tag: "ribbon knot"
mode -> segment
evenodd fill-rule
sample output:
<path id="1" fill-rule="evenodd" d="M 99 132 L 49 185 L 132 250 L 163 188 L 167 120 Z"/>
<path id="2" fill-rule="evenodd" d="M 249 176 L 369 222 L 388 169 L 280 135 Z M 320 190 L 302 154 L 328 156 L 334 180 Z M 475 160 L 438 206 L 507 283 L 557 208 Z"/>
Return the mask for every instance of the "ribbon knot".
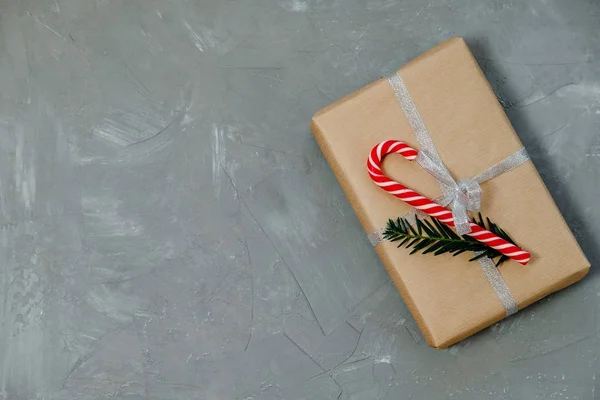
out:
<path id="1" fill-rule="evenodd" d="M 468 211 L 479 211 L 481 204 L 482 191 L 478 181 L 470 178 L 462 179 L 457 182 L 439 157 L 434 156 L 426 150 L 421 150 L 416 159 L 417 163 L 437 180 L 441 187 L 444 195 L 433 200 L 444 207 L 451 205 L 456 230 L 459 235 L 464 235 L 471 232 Z"/>
<path id="2" fill-rule="evenodd" d="M 455 223 L 456 230 L 459 235 L 463 235 L 471 232 L 469 221 L 468 211 L 479 211 L 481 204 L 481 199 L 482 191 L 479 183 L 472 179 L 461 179 L 455 186 L 450 196 L 444 198 L 443 205 L 445 206 L 451 203 L 452 212 Z"/>

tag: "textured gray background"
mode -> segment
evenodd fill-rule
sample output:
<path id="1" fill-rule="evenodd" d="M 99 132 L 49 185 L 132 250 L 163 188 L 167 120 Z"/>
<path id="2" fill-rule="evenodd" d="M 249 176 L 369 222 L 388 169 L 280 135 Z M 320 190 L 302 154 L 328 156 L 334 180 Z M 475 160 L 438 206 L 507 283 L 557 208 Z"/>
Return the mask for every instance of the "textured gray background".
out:
<path id="1" fill-rule="evenodd" d="M 417 54 L 452 36 L 465 36 L 562 212 L 594 266 L 599 260 L 600 220 L 597 197 L 600 191 L 600 4 L 595 1 L 421 1 L 259 0 L 255 1 L 117 0 L 0 0 L 0 398 L 9 399 L 455 399 L 593 399 L 600 357 L 599 296 L 600 277 L 594 268 L 586 280 L 533 306 L 446 351 L 429 349 L 376 257 L 307 128 L 312 114 L 326 104 L 397 68 Z"/>

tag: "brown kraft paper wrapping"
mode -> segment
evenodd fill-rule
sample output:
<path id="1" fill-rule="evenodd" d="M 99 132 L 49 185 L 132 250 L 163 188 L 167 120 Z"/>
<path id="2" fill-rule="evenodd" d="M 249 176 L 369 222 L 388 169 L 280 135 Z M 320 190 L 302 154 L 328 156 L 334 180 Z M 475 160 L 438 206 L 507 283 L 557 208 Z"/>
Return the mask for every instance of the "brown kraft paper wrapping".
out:
<path id="1" fill-rule="evenodd" d="M 456 179 L 470 178 L 520 149 L 522 145 L 488 83 L 462 38 L 453 38 L 439 45 L 408 63 L 399 70 L 443 161 Z M 481 213 L 505 229 L 518 245 L 532 254 L 531 262 L 525 267 L 511 260 L 498 267 L 520 309 L 583 278 L 589 270 L 589 264 L 547 190 L 532 162 L 528 161 L 515 169 L 482 184 L 483 191 Z M 366 168 L 366 159 L 373 146 L 386 139 L 398 139 L 417 149 L 418 143 L 387 80 L 380 79 L 316 113 L 310 126 L 315 137 L 367 234 L 386 225 L 387 219 L 403 216 L 411 207 L 379 188 L 370 180 Z M 502 319 L 505 311 L 477 262 L 468 262 L 470 254 L 437 256 L 414 254 L 387 241 L 376 247 L 376 251 L 430 346 L 445 348 Z M 441 191 L 436 181 L 415 163 L 408 162 L 398 155 L 390 155 L 385 159 L 384 169 L 390 177 L 431 198 L 441 195 Z"/>

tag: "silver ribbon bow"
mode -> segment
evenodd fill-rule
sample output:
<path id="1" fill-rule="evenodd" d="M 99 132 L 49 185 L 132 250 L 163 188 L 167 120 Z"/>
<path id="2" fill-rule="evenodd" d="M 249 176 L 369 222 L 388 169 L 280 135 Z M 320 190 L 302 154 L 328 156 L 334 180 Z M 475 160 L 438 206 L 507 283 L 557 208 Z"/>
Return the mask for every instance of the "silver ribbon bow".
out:
<path id="1" fill-rule="evenodd" d="M 482 190 L 480 184 L 498 176 L 513 169 L 529 159 L 528 155 L 524 147 L 498 163 L 472 178 L 467 178 L 456 181 L 438 156 L 437 162 L 427 151 L 421 150 L 416 160 L 418 164 L 436 179 L 443 191 L 443 195 L 433 200 L 444 207 L 451 205 L 456 230 L 459 235 L 463 235 L 471 232 L 468 211 L 479 211 L 481 206 Z"/>
<path id="2" fill-rule="evenodd" d="M 435 178 L 441 187 L 444 194 L 443 197 L 433 200 L 445 207 L 451 204 L 451 207 L 456 231 L 460 235 L 464 235 L 471 232 L 468 211 L 479 211 L 481 204 L 481 197 L 482 191 L 478 182 L 473 179 L 462 179 L 457 182 L 452 176 L 444 164 L 440 160 L 434 161 L 430 155 L 425 151 L 421 150 L 416 160 L 418 164 Z"/>

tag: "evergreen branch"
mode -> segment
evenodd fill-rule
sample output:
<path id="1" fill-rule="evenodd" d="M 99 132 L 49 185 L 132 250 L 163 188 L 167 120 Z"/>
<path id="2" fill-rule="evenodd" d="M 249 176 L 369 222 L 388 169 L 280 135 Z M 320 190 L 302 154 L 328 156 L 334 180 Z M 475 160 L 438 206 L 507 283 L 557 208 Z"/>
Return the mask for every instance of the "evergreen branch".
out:
<path id="1" fill-rule="evenodd" d="M 448 253 L 456 256 L 467 251 L 481 253 L 472 257 L 468 261 L 474 261 L 483 257 L 487 257 L 493 260 L 498 259 L 495 266 L 498 266 L 510 258 L 467 235 L 460 236 L 449 227 L 433 217 L 422 220 L 417 218 L 413 227 L 405 218 L 390 219 L 383 234 L 383 238 L 392 242 L 399 242 L 398 247 L 404 247 L 411 250 L 410 254 L 417 253 L 439 255 Z M 510 243 L 516 244 L 507 233 L 488 218 L 484 219 L 479 212 L 479 219 L 473 218 L 473 222 L 486 229 Z"/>

